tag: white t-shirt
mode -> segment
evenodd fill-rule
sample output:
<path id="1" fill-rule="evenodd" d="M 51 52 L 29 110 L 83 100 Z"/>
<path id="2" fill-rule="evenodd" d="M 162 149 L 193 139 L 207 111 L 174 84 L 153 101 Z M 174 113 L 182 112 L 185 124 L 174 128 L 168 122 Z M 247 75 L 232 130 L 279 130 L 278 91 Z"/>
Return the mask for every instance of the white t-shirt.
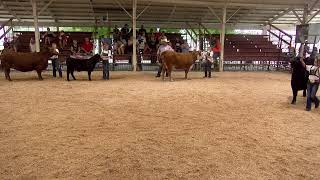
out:
<path id="1" fill-rule="evenodd" d="M 58 59 L 58 55 L 54 55 L 50 58 L 53 59 Z M 54 50 L 58 53 L 59 53 L 59 50 L 57 49 Z"/>
<path id="2" fill-rule="evenodd" d="M 141 36 L 138 41 L 138 49 L 144 49 L 145 48 L 146 38 L 142 36 Z"/>
<path id="3" fill-rule="evenodd" d="M 312 83 L 319 82 L 320 72 L 320 70 L 318 66 L 308 65 L 306 65 L 306 69 L 309 73 L 309 79 L 310 83 Z"/>

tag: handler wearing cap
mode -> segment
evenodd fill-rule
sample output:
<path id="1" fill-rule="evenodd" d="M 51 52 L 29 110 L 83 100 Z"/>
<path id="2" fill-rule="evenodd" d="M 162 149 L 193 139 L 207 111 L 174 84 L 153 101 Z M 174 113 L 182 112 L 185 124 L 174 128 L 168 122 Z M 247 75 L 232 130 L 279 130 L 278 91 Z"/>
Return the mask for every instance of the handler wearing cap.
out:
<path id="1" fill-rule="evenodd" d="M 174 51 L 170 45 L 168 43 L 170 42 L 166 39 L 168 38 L 162 38 L 160 41 L 160 45 L 157 52 L 157 61 L 159 64 L 159 69 L 157 74 L 156 77 L 160 77 L 160 75 L 162 71 L 163 65 L 162 66 L 162 61 L 160 57 L 163 52 L 168 51 Z"/>

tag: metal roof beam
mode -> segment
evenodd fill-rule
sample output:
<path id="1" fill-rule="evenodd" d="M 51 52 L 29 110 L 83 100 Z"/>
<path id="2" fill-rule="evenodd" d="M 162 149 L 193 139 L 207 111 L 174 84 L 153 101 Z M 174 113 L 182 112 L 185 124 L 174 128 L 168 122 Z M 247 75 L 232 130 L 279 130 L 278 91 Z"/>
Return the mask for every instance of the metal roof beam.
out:
<path id="1" fill-rule="evenodd" d="M 318 4 L 319 0 L 315 0 L 315 1 L 312 5 L 308 11 L 309 16 L 311 12 L 313 9 L 314 9 L 317 4 Z"/>
<path id="2" fill-rule="evenodd" d="M 213 15 L 221 22 L 223 21 L 221 19 L 210 6 L 208 6 L 208 8 Z"/>
<path id="3" fill-rule="evenodd" d="M 293 13 L 297 18 L 302 25 L 303 23 L 303 21 L 296 12 L 295 10 L 292 10 Z"/>
<path id="4" fill-rule="evenodd" d="M 177 4 L 187 5 L 210 6 L 216 6 L 214 7 L 220 6 L 222 7 L 226 5 L 229 7 L 230 6 L 246 7 L 263 8 L 286 8 L 290 7 L 295 8 L 302 8 L 304 7 L 304 3 L 282 3 L 279 1 L 280 3 L 246 3 L 226 2 L 228 3 L 222 2 L 206 1 L 188 0 L 175 0 L 174 3 Z M 156 0 L 139 0 L 139 2 L 150 1 L 157 2 L 158 4 L 161 3 L 165 3 L 170 4 L 174 2 L 171 0 L 160 0 L 162 1 Z"/>
<path id="5" fill-rule="evenodd" d="M 241 8 L 238 8 L 226 21 L 226 23 L 238 12 Z"/>
<path id="6" fill-rule="evenodd" d="M 277 20 L 287 14 L 294 9 L 291 8 L 289 8 L 287 9 L 273 18 L 272 19 L 267 22 L 270 23 L 271 23 Z"/>
<path id="7" fill-rule="evenodd" d="M 308 23 L 314 19 L 320 12 L 320 10 L 318 10 L 318 11 L 311 15 L 310 16 L 308 19 L 307 23 Z"/>
<path id="8" fill-rule="evenodd" d="M 51 0 L 39 11 L 38 16 L 50 6 L 55 0 Z"/>
<path id="9" fill-rule="evenodd" d="M 125 8 L 118 0 L 115 0 L 115 1 L 119 6 L 120 7 L 125 11 L 130 18 L 132 18 L 132 16 Z"/>
<path id="10" fill-rule="evenodd" d="M 151 6 L 152 2 L 148 2 L 150 3 L 137 15 L 136 19 L 138 19 L 147 9 Z"/>
<path id="11" fill-rule="evenodd" d="M 22 21 L 20 17 L 16 16 L 18 15 L 10 9 L 3 0 L 0 0 L 0 4 L 7 10 L 8 10 L 10 14 L 16 18 L 17 20 L 21 22 Z"/>

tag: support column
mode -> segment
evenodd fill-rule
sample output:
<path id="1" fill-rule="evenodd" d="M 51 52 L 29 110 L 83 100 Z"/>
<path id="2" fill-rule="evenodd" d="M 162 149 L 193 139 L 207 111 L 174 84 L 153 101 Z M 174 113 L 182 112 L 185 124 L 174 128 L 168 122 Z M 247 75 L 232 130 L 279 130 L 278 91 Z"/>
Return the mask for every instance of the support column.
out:
<path id="1" fill-rule="evenodd" d="M 133 0 L 132 3 L 133 1 L 133 7 L 132 20 L 133 42 L 133 48 L 132 59 L 133 71 L 135 72 L 137 69 L 137 59 L 136 44 L 137 44 L 136 41 L 136 12 L 137 4 L 137 0 Z"/>
<path id="2" fill-rule="evenodd" d="M 305 4 L 303 15 L 302 24 L 307 24 L 309 11 L 308 6 L 308 4 Z"/>
<path id="3" fill-rule="evenodd" d="M 220 38 L 221 46 L 220 60 L 219 65 L 219 71 L 222 72 L 223 70 L 224 54 L 224 50 L 225 38 L 225 34 L 226 26 L 225 28 L 226 22 L 226 13 L 227 9 L 226 4 L 223 8 L 223 14 L 222 25 Z"/>
<path id="4" fill-rule="evenodd" d="M 35 33 L 35 38 L 36 52 L 40 52 L 40 37 L 38 25 L 38 18 L 37 11 L 36 0 L 31 0 L 31 2 L 33 10 L 34 23 Z"/>

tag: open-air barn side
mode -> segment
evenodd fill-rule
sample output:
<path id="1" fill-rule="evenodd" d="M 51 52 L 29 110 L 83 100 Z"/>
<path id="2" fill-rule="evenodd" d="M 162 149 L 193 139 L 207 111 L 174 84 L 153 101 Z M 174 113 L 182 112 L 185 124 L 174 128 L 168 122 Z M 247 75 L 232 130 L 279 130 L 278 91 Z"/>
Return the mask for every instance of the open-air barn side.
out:
<path id="1" fill-rule="evenodd" d="M 0 0 L 0 179 L 320 179 L 320 118 L 318 90 L 320 79 L 320 30 L 320 0 L 174 0 Z"/>

